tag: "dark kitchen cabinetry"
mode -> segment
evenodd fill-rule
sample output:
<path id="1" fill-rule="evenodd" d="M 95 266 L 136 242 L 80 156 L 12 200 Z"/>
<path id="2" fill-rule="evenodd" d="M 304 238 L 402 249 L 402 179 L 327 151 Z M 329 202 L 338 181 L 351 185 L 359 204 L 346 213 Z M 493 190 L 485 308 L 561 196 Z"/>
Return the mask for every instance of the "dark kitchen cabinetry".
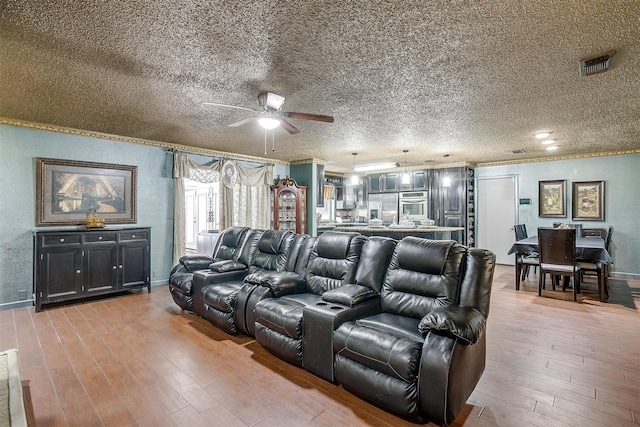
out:
<path id="1" fill-rule="evenodd" d="M 407 191 L 428 190 L 428 171 L 424 170 L 417 170 L 415 171 L 408 171 L 407 173 L 409 176 L 409 182 L 405 182 L 404 177 L 405 173 L 399 173 L 399 190 L 403 192 Z"/>
<path id="2" fill-rule="evenodd" d="M 113 230 L 103 229 L 78 231 L 70 230 L 34 231 L 34 294 L 36 311 L 40 311 L 43 305 L 83 299 L 98 295 L 108 294 L 145 286 L 150 293 L 150 228 L 134 228 Z"/>
<path id="3" fill-rule="evenodd" d="M 447 227 L 465 227 L 464 237 L 458 240 L 469 246 L 473 246 L 474 240 L 474 220 L 473 193 L 473 169 L 462 167 L 454 167 L 456 168 L 438 169 L 432 170 L 432 176 L 430 189 L 431 199 L 431 217 L 436 221 L 436 225 Z M 450 181 L 450 186 L 446 187 L 442 185 L 446 175 Z"/>
<path id="4" fill-rule="evenodd" d="M 398 192 L 400 188 L 399 184 L 400 174 L 396 173 L 389 173 L 385 174 L 375 174 L 367 176 L 368 186 L 368 193 L 391 192 Z"/>

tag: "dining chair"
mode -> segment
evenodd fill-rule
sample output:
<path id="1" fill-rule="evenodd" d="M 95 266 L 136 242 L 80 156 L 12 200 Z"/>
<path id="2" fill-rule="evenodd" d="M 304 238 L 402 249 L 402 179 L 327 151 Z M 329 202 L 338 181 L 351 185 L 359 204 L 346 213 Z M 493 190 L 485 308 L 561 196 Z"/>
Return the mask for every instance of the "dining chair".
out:
<path id="1" fill-rule="evenodd" d="M 556 281 L 556 277 L 560 276 L 563 278 L 573 278 L 573 300 L 577 302 L 577 295 L 580 291 L 580 278 L 581 264 L 576 261 L 576 238 L 577 230 L 574 228 L 538 228 L 539 251 L 540 259 L 539 290 L 539 296 L 543 295 L 541 290 L 545 289 L 545 281 L 547 273 L 551 275 L 553 289 L 555 290 Z M 566 288 L 567 282 L 563 279 L 563 292 Z"/>
<path id="2" fill-rule="evenodd" d="M 520 282 L 528 276 L 530 267 L 534 267 L 534 273 L 539 263 L 538 253 L 534 251 L 529 251 L 525 253 L 516 253 L 516 290 L 519 290 L 520 286 Z M 514 227 L 515 237 L 516 241 L 522 240 L 528 237 L 528 235 L 525 224 L 516 224 Z"/>
<path id="3" fill-rule="evenodd" d="M 581 262 L 582 269 L 581 274 L 581 279 L 588 273 L 593 273 L 597 276 L 600 301 L 604 302 L 606 296 L 608 299 L 609 293 L 609 289 L 607 277 L 608 277 L 608 266 L 599 261 L 593 262 Z M 604 246 L 608 253 L 609 251 L 613 232 L 613 228 L 611 225 L 606 233 Z"/>

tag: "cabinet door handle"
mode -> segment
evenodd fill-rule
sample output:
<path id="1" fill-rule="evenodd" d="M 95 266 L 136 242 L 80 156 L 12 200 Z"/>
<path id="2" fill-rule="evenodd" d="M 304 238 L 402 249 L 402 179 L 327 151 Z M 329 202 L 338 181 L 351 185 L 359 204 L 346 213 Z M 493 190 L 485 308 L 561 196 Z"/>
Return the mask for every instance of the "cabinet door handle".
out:
<path id="1" fill-rule="evenodd" d="M 104 237 L 100 236 L 99 235 L 98 240 L 103 240 L 103 238 Z"/>
<path id="2" fill-rule="evenodd" d="M 130 237 L 135 238 L 136 237 L 135 234 L 131 234 L 133 235 Z"/>
<path id="3" fill-rule="evenodd" d="M 122 269 L 123 268 L 122 265 L 119 265 L 119 268 Z"/>
<path id="4" fill-rule="evenodd" d="M 114 270 L 118 269 L 117 268 L 115 265 L 111 268 Z"/>
<path id="5" fill-rule="evenodd" d="M 64 238 L 60 238 L 59 240 L 60 242 L 64 242 L 66 240 Z"/>
<path id="6" fill-rule="evenodd" d="M 76 273 L 79 274 L 81 273 L 81 270 L 77 269 L 79 270 L 76 270 Z"/>

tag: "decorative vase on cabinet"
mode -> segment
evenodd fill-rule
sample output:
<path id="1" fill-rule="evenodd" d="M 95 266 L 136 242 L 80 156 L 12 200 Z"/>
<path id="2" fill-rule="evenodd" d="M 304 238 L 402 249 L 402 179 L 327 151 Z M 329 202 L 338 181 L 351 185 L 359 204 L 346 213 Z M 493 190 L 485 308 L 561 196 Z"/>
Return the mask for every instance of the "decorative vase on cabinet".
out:
<path id="1" fill-rule="evenodd" d="M 306 233 L 306 186 L 300 186 L 291 178 L 287 177 L 279 180 L 277 184 L 271 187 L 273 196 L 273 226 L 274 230 L 290 230 L 299 233 Z"/>

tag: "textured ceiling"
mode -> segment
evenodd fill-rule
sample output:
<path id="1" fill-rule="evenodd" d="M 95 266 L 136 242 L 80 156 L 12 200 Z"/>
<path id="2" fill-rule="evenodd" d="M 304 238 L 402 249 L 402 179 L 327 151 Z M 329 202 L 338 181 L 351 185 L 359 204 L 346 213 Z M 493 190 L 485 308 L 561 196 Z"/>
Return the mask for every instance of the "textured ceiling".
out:
<path id="1" fill-rule="evenodd" d="M 347 171 L 353 166 L 353 151 L 359 165 L 388 159 L 405 164 L 402 149 L 408 151 L 408 166 L 424 165 L 426 161 L 443 162 L 443 154 L 450 154 L 447 162 L 485 162 L 640 149 L 640 0 L 367 1 L 227 1 L 193 0 L 46 1 L 4 0 L 0 4 L 0 116 L 86 130 L 282 160 L 326 159 L 328 170 Z M 227 125 L 248 116 L 245 111 L 202 105 L 208 101 L 254 108 L 259 91 L 271 91 L 287 97 L 283 110 L 333 115 L 336 123 L 290 120 L 302 132 L 292 136 L 280 128 L 275 131 L 275 151 L 264 152 L 264 132 L 254 123 L 235 128 Z M 578 60 L 615 49 L 611 71 L 580 78 Z M 552 131 L 560 149 L 548 153 L 532 135 L 541 129 Z"/>

